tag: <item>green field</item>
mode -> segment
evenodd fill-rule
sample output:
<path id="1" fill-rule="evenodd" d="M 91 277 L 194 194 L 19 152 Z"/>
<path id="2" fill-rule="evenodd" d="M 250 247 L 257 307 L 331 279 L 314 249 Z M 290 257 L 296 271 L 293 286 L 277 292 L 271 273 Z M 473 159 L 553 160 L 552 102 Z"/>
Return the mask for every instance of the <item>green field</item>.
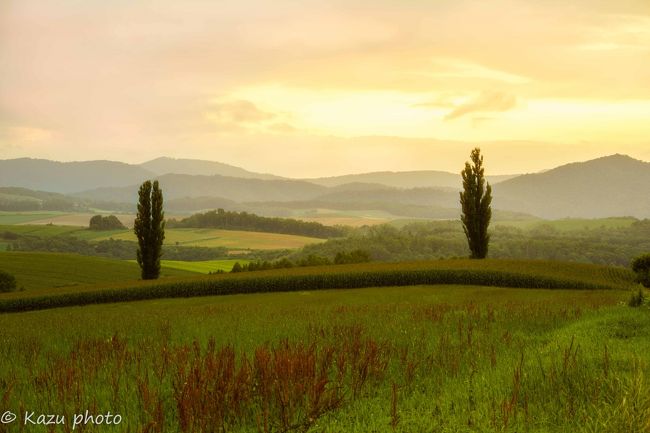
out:
<path id="1" fill-rule="evenodd" d="M 243 265 L 249 262 L 246 260 L 240 260 L 231 259 L 227 260 L 219 260 L 201 261 L 191 262 L 185 261 L 163 260 L 161 262 L 162 266 L 166 268 L 184 270 L 197 273 L 207 274 L 211 272 L 221 271 L 228 272 L 230 271 L 236 262 L 238 262 Z"/>
<path id="2" fill-rule="evenodd" d="M 0 225 L 9 225 L 25 223 L 32 221 L 41 220 L 45 218 L 60 216 L 65 214 L 58 212 L 19 212 L 21 213 L 0 211 Z"/>
<path id="3" fill-rule="evenodd" d="M 45 224 L 41 225 L 19 224 L 14 225 L 8 224 L 0 225 L 0 233 L 5 231 L 23 235 L 31 235 L 45 237 L 54 236 L 67 235 L 89 239 L 102 236 L 107 236 L 109 233 L 91 231 L 86 228 L 73 226 L 55 225 L 51 225 Z"/>
<path id="4" fill-rule="evenodd" d="M 514 289 L 466 286 L 413 286 L 225 296 L 115 304 L 0 315 L 3 343 L 0 364 L 0 383 L 11 384 L 4 394 L 4 408 L 19 413 L 22 407 L 74 415 L 89 407 L 96 413 L 120 414 L 123 418 L 117 431 L 204 432 L 222 431 L 395 432 L 647 432 L 650 428 L 650 389 L 646 378 L 650 371 L 650 311 L 618 305 L 629 295 L 624 291 L 589 291 Z M 88 431 L 106 431 L 106 426 Z"/>
<path id="5" fill-rule="evenodd" d="M 106 284 L 139 280 L 140 272 L 138 265 L 131 262 L 70 254 L 30 252 L 0 252 L 0 269 L 13 274 L 16 278 L 18 286 L 24 288 L 25 292 L 16 292 L 5 294 L 0 293 L 0 298 L 8 296 L 16 296 L 28 294 L 58 293 L 58 291 L 77 291 L 79 286 L 90 286 L 101 283 Z M 178 277 L 195 275 L 195 273 L 172 268 L 163 267 L 162 276 L 167 277 L 174 276 Z"/>

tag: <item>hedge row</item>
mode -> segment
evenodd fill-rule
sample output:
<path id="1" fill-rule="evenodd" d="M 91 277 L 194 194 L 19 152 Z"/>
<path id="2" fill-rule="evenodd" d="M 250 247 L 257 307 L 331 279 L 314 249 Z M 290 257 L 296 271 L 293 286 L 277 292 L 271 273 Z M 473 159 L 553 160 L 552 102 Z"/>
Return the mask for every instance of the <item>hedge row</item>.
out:
<path id="1" fill-rule="evenodd" d="M 524 288 L 565 289 L 616 289 L 615 285 L 597 284 L 576 280 L 543 277 L 525 274 L 486 270 L 431 269 L 427 270 L 360 272 L 321 274 L 234 277 L 220 276 L 198 280 L 170 282 L 137 287 L 73 293 L 40 297 L 0 300 L 0 312 L 15 312 L 81 305 L 134 301 L 154 299 L 273 292 L 281 292 L 389 286 L 452 284 Z"/>

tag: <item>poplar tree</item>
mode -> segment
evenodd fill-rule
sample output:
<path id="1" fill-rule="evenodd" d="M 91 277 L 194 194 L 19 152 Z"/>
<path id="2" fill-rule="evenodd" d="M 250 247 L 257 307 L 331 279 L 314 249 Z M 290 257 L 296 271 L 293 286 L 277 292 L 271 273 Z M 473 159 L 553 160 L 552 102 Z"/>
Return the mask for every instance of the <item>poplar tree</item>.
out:
<path id="1" fill-rule="evenodd" d="M 490 237 L 488 230 L 491 217 L 491 203 L 492 199 L 491 190 L 491 186 L 485 181 L 483 163 L 483 157 L 480 153 L 480 149 L 476 148 L 472 150 L 470 157 L 472 162 L 466 162 L 464 170 L 461 172 L 463 183 L 463 190 L 460 194 L 460 202 L 462 211 L 461 220 L 471 253 L 470 258 L 475 259 L 482 259 L 487 256 Z"/>
<path id="2" fill-rule="evenodd" d="M 162 254 L 162 246 L 164 238 L 164 227 L 165 225 L 163 207 L 163 196 L 158 181 L 152 182 L 148 179 L 140 186 L 139 193 L 138 211 L 134 225 L 134 231 L 138 239 L 137 261 L 141 269 L 141 277 L 146 280 L 151 279 L 158 279 L 160 272 L 160 258 Z"/>

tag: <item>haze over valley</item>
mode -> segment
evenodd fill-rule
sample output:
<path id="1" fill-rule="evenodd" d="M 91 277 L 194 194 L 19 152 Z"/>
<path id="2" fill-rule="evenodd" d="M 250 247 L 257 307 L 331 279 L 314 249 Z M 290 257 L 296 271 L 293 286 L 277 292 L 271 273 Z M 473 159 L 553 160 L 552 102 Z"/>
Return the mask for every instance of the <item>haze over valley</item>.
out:
<path id="1" fill-rule="evenodd" d="M 149 178 L 158 179 L 165 190 L 167 207 L 170 211 L 183 213 L 220 208 L 251 211 L 267 216 L 316 216 L 313 211 L 320 209 L 363 216 L 379 212 L 388 219 L 404 218 L 453 219 L 458 216 L 458 192 L 461 186 L 460 174 L 441 171 L 379 172 L 309 179 L 292 179 L 265 173 L 257 173 L 219 162 L 161 157 L 138 165 L 113 161 L 61 162 L 31 159 L 0 160 L 0 186 L 2 193 L 0 207 L 19 210 L 21 200 L 40 199 L 37 191 L 64 194 L 60 198 L 70 203 L 97 202 L 106 211 L 133 211 L 138 184 Z M 494 206 L 497 218 L 508 219 L 534 217 L 548 219 L 630 216 L 638 218 L 650 218 L 650 195 L 646 194 L 650 179 L 650 163 L 637 160 L 625 155 L 615 154 L 593 160 L 573 163 L 531 174 L 486 176 L 494 188 Z M 8 187 L 20 187 L 28 190 L 15 190 Z"/>

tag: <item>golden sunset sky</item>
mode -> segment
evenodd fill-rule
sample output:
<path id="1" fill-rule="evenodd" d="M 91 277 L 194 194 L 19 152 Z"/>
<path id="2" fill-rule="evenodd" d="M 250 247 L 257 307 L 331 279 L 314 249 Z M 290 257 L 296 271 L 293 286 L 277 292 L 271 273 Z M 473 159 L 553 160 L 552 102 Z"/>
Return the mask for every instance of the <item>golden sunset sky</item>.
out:
<path id="1" fill-rule="evenodd" d="M 472 147 L 481 146 L 491 174 L 528 172 L 620 152 L 650 161 L 650 0 L 586 0 L 434 1 L 397 0 L 299 1 L 295 0 L 183 1 L 70 1 L 0 0 L 0 158 L 35 157 L 63 160 L 109 159 L 137 163 L 163 155 L 215 160 L 259 171 L 294 177 L 307 177 L 372 171 L 432 169 L 459 172 Z"/>

